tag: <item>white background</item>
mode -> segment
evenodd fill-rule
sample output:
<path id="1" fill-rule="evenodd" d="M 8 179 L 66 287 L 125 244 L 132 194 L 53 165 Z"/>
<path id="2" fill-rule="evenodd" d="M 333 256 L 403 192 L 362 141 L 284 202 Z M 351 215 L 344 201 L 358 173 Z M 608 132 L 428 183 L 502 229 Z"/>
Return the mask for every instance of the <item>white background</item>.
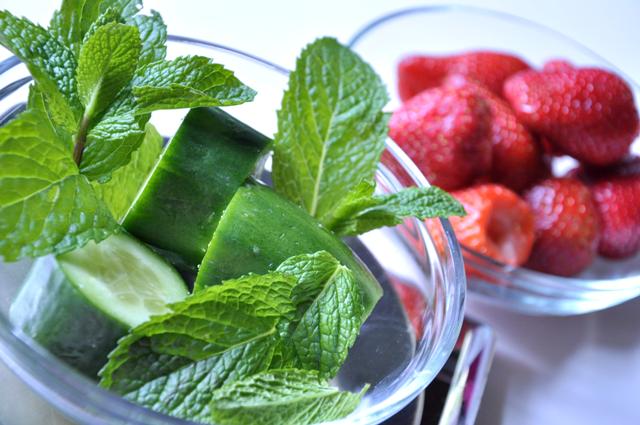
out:
<path id="1" fill-rule="evenodd" d="M 495 327 L 499 336 L 498 351 L 478 421 L 481 425 L 598 424 L 640 424 L 640 301 L 633 301 L 608 311 L 573 318 L 534 318 L 471 306 L 470 313 Z M 370 20 L 388 11 L 433 2 L 401 0 L 393 1 L 373 0 L 365 1 L 327 0 L 314 2 L 296 1 L 266 1 L 146 0 L 145 5 L 161 12 L 172 33 L 210 40 L 240 48 L 285 66 L 291 66 L 297 53 L 303 45 L 320 35 L 333 35 L 346 42 L 353 33 Z M 588 46 L 636 80 L 640 81 L 640 1 L 627 0 L 609 1 L 560 1 L 556 0 L 512 1 L 489 0 L 478 2 L 460 0 L 456 3 L 482 6 L 523 16 L 558 30 Z M 46 24 L 58 0 L 0 0 L 0 7 Z M 0 380 L 0 417 L 11 396 Z M 29 410 L 28 406 L 16 404 L 15 408 Z M 442 37 L 455 37 L 455 34 L 442 34 Z M 22 391 L 11 389 L 18 395 Z"/>

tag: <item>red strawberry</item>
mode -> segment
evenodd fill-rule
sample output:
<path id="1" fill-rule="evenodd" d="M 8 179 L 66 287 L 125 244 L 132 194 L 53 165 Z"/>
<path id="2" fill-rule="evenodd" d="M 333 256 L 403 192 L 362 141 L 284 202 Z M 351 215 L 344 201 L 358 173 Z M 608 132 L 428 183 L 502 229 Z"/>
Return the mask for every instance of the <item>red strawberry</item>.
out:
<path id="1" fill-rule="evenodd" d="M 440 86 L 447 75 L 458 74 L 466 76 L 482 84 L 497 95 L 501 95 L 503 83 L 506 78 L 515 73 L 530 68 L 527 64 L 519 58 L 508 54 L 488 51 L 476 51 L 448 56 L 433 56 L 419 55 L 406 57 L 398 65 L 398 89 L 400 98 L 404 101 L 426 89 Z"/>
<path id="2" fill-rule="evenodd" d="M 425 91 L 409 100 L 393 113 L 389 125 L 390 129 L 389 134 L 412 159 L 431 183 L 447 190 L 454 190 L 470 184 L 476 178 L 489 172 L 491 164 L 491 143 L 488 137 L 489 123 L 489 112 L 485 103 L 471 91 L 464 89 L 434 88 Z"/>
<path id="3" fill-rule="evenodd" d="M 391 282 L 404 308 L 408 318 L 414 330 L 417 339 L 421 339 L 424 326 L 424 318 L 427 307 L 424 295 L 423 296 L 417 288 L 395 277 L 391 277 Z"/>
<path id="4" fill-rule="evenodd" d="M 543 71 L 549 72 L 560 71 L 571 70 L 575 68 L 569 61 L 562 59 L 553 59 L 545 63 L 543 67 Z"/>
<path id="5" fill-rule="evenodd" d="M 525 198 L 531 207 L 535 218 L 536 239 L 531 256 L 527 264 L 530 268 L 544 272 L 564 276 L 570 276 L 578 273 L 591 264 L 596 254 L 599 238 L 599 221 L 597 211 L 588 188 L 582 183 L 576 179 L 568 178 L 551 178 L 543 181 L 533 187 L 525 194 Z"/>
<path id="6" fill-rule="evenodd" d="M 562 156 L 565 154 L 559 149 L 557 145 L 550 141 L 551 140 L 544 136 L 539 136 L 539 140 L 542 150 L 543 154 L 549 157 Z"/>
<path id="7" fill-rule="evenodd" d="M 529 132 L 524 125 L 519 123 L 514 113 L 506 102 L 482 86 L 460 75 L 455 75 L 446 79 L 445 85 L 452 87 L 467 87 L 485 100 L 491 113 L 490 137 L 492 144 L 492 161 L 491 180 L 504 185 L 515 191 L 520 191 L 528 187 L 540 177 L 545 168 L 540 147 L 534 138 Z"/>
<path id="8" fill-rule="evenodd" d="M 510 190 L 503 186 L 494 184 L 485 184 L 452 193 L 455 198 L 464 205 L 467 215 L 463 217 L 451 217 L 450 221 L 461 244 L 501 262 L 512 265 L 521 265 L 528 259 L 534 240 L 534 226 L 533 215 L 527 203 Z"/>
<path id="9" fill-rule="evenodd" d="M 598 251 L 601 255 L 611 258 L 624 258 L 636 254 L 640 249 L 640 157 L 634 156 L 615 166 L 601 170 L 590 170 L 580 169 L 575 173 L 590 185 L 593 198 L 600 215 L 602 231 Z"/>
<path id="10" fill-rule="evenodd" d="M 520 120 L 534 131 L 548 137 L 561 150 L 581 161 L 595 165 L 606 165 L 614 163 L 626 155 L 629 147 L 638 133 L 639 119 L 630 87 L 619 77 L 607 71 L 593 68 L 573 68 L 547 72 L 524 71 L 509 78 L 504 84 L 504 94 L 511 104 Z"/>

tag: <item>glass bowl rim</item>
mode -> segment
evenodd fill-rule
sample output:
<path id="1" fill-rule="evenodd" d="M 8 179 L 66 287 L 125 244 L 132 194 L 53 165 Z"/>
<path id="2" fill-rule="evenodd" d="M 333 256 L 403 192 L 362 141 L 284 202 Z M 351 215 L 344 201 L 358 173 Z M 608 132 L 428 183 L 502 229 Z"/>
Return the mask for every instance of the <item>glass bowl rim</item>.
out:
<path id="1" fill-rule="evenodd" d="M 594 278 L 562 277 L 533 270 L 520 266 L 510 266 L 467 247 L 461 246 L 463 253 L 480 262 L 481 271 L 490 274 L 498 274 L 502 273 L 507 276 L 517 277 L 511 282 L 515 286 L 526 290 L 537 291 L 541 285 L 552 290 L 559 289 L 570 292 L 581 293 L 587 291 L 601 293 L 607 293 L 633 291 L 640 288 L 640 275 L 628 276 L 617 278 Z M 459 12 L 491 17 L 546 32 L 562 40 L 611 69 L 623 78 L 636 92 L 640 93 L 640 86 L 630 77 L 616 66 L 588 47 L 559 31 L 538 22 L 513 14 L 489 8 L 453 3 L 455 4 L 437 4 L 417 6 L 398 9 L 381 15 L 360 27 L 349 39 L 347 46 L 354 48 L 371 32 L 391 21 L 408 16 L 414 15 L 455 12 Z M 482 286 L 492 291 L 494 284 L 479 281 Z M 640 110 L 640 99 L 636 98 L 635 103 Z"/>
<path id="2" fill-rule="evenodd" d="M 14 373 L 49 403 L 69 417 L 89 423 L 109 424 L 113 420 L 121 421 L 135 425 L 200 425 L 194 422 L 165 415 L 135 404 L 97 386 L 95 382 L 83 376 L 36 344 L 20 331 L 14 329 L 4 315 L 0 315 L 0 360 L 4 361 Z M 388 398 L 357 418 L 359 423 L 376 423 L 389 417 L 413 400 L 435 377 L 442 368 L 453 350 L 462 325 L 466 295 L 466 279 L 461 250 L 450 224 L 447 219 L 439 219 L 446 238 L 446 249 L 443 254 L 450 258 L 453 276 L 444 276 L 450 280 L 449 290 L 444 301 L 446 302 L 439 345 L 424 359 L 424 363 L 431 362 L 430 368 L 418 372 L 402 387 L 397 390 Z M 190 45 L 224 52 L 258 64 L 286 76 L 289 70 L 263 58 L 226 45 L 178 35 L 168 35 L 168 42 Z M 409 158 L 392 140 L 387 139 L 386 149 L 402 166 L 409 176 L 421 186 L 428 187 L 428 182 Z M 4 89 L 0 89 L 0 99 L 32 80 L 28 77 L 11 83 Z M 14 55 L 0 62 L 0 75 L 21 63 Z M 0 123 L 6 122 L 16 111 L 6 110 L 0 118 Z M 332 423 L 345 425 L 354 422 L 346 418 Z M 421 234 L 428 235 L 425 225 L 418 221 Z"/>

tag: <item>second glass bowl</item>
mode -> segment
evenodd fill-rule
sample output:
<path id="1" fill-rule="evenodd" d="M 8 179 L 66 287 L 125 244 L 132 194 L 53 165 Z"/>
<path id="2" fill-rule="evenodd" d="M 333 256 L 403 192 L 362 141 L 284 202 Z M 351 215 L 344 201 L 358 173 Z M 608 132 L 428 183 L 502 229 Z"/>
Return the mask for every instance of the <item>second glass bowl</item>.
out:
<path id="1" fill-rule="evenodd" d="M 350 46 L 372 65 L 391 89 L 391 111 L 401 104 L 396 91 L 397 83 L 396 66 L 403 57 L 412 54 L 448 54 L 479 49 L 509 52 L 522 57 L 533 66 L 540 66 L 549 59 L 564 58 L 575 64 L 607 68 L 622 76 L 632 87 L 638 109 L 640 98 L 640 88 L 614 66 L 583 45 L 547 27 L 509 14 L 467 6 L 443 6 L 420 7 L 394 12 L 376 19 L 357 32 L 350 41 Z M 585 313 L 610 307 L 640 295 L 640 255 L 621 261 L 613 261 L 599 258 L 586 270 L 578 276 L 567 278 L 537 272 L 524 268 L 507 266 L 469 249 L 463 248 L 464 257 L 468 269 L 474 272 L 468 283 L 470 298 L 524 312 L 536 314 L 569 315 Z M 566 168 L 572 162 L 566 158 L 554 159 L 554 169 Z M 640 152 L 640 143 L 637 139 L 632 148 L 636 152 Z"/>

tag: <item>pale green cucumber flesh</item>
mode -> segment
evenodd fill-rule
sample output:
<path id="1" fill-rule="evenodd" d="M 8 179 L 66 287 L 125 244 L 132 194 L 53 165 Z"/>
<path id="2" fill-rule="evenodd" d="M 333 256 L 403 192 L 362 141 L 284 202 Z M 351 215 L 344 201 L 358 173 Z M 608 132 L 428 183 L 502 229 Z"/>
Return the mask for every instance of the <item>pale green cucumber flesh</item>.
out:
<path id="1" fill-rule="evenodd" d="M 343 264 L 352 270 L 362 290 L 365 308 L 368 316 L 382 294 L 382 289 L 377 281 L 344 242 L 323 227 L 303 209 L 280 196 L 270 188 L 258 185 L 247 185 L 239 188 L 223 215 L 214 234 L 202 263 L 195 282 L 195 291 L 228 279 L 251 273 L 264 273 L 275 268 L 283 261 L 291 256 L 323 250 L 330 252 Z"/>
<path id="2" fill-rule="evenodd" d="M 97 244 L 92 241 L 82 248 L 57 257 L 59 266 L 70 281 L 84 294 L 88 301 L 101 311 L 128 327 L 134 327 L 147 320 L 152 315 L 162 314 L 167 311 L 167 304 L 179 301 L 185 298 L 188 293 L 186 285 L 175 269 L 147 246 L 126 233 L 118 233 Z"/>
<path id="3" fill-rule="evenodd" d="M 185 265 L 194 269 L 199 265 L 222 213 L 237 189 L 253 171 L 270 146 L 269 139 L 221 110 L 217 108 L 197 108 L 190 111 L 175 135 L 169 143 L 141 193 L 125 217 L 124 227 L 138 238 L 156 247 L 174 254 L 168 257 L 177 266 L 184 269 Z"/>
<path id="4" fill-rule="evenodd" d="M 152 315 L 162 314 L 168 310 L 167 304 L 183 300 L 188 293 L 185 283 L 174 269 L 148 247 L 124 232 L 111 236 L 98 244 L 91 242 L 84 247 L 57 257 L 46 257 L 37 261 L 11 307 L 10 317 L 13 323 L 54 354 L 91 377 L 105 364 L 109 352 L 115 347 L 117 340 L 131 328 L 145 321 Z"/>

